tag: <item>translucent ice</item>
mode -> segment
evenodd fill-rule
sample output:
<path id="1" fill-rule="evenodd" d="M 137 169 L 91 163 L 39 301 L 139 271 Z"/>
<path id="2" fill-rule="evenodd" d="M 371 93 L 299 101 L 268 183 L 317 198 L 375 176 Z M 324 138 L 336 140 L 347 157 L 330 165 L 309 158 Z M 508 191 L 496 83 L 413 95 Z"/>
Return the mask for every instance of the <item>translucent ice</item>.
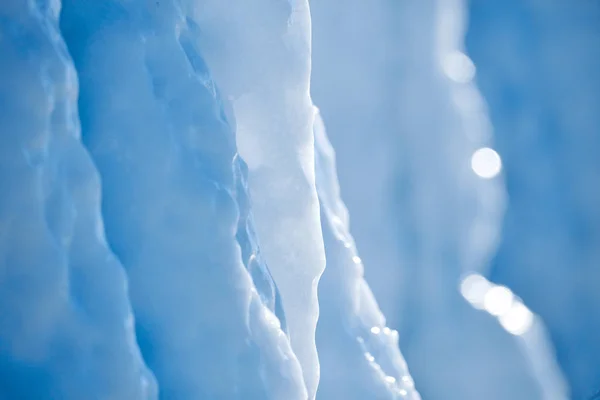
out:
<path id="1" fill-rule="evenodd" d="M 128 297 L 127 281 L 120 263 L 107 247 L 100 212 L 100 184 L 96 169 L 81 142 L 76 100 L 78 91 L 77 77 L 58 28 L 59 3 L 52 1 L 9 1 L 0 2 L 0 361 L 0 399 L 31 399 L 56 398 L 77 400 L 86 398 L 143 400 L 156 398 L 156 385 L 141 358 L 134 334 L 134 322 Z"/>
<path id="2" fill-rule="evenodd" d="M 600 238 L 598 136 L 600 6 L 592 2 L 506 0 L 501 6 L 478 0 L 378 0 L 316 1 L 318 44 L 315 92 L 341 162 L 339 185 L 335 154 L 310 97 L 312 41 L 308 0 L 62 0 L 0 0 L 0 399 L 105 399 L 124 400 L 191 399 L 354 400 L 420 398 L 397 344 L 399 340 L 420 392 L 428 400 L 566 400 L 568 391 L 558 366 L 564 368 L 575 398 L 591 393 L 599 381 L 595 281 Z M 473 61 L 463 46 L 467 7 L 473 11 L 469 48 Z M 367 285 L 358 246 L 370 265 L 366 275 L 379 303 Z M 340 185 L 353 216 L 353 239 Z M 476 86 L 475 78 L 489 102 L 490 112 Z"/>
<path id="3" fill-rule="evenodd" d="M 322 314 L 318 327 L 317 335 L 322 367 L 321 381 L 318 394 L 321 398 L 330 399 L 420 399 L 399 348 L 397 332 L 385 327 L 385 321 L 369 288 L 363 277 L 363 266 L 349 231 L 349 219 L 347 210 L 341 199 L 335 165 L 335 153 L 327 137 L 321 117 L 317 112 L 314 129 L 316 154 L 316 179 L 321 208 L 322 224 L 327 253 L 327 268 L 323 276 L 319 292 Z"/>
<path id="4" fill-rule="evenodd" d="M 235 136 L 223 113 L 217 91 L 197 46 L 200 29 L 186 5 L 176 1 L 147 2 L 87 1 L 65 0 L 61 28 L 76 64 L 81 82 L 80 109 L 84 140 L 98 166 L 104 184 L 103 211 L 109 243 L 123 263 L 130 279 L 131 297 L 137 320 L 136 330 L 143 356 L 157 377 L 162 399 L 236 398 L 245 399 L 303 399 L 307 397 L 300 366 L 275 315 L 278 302 L 275 288 L 258 249 L 246 194 L 244 164 L 236 155 Z M 244 263 L 259 282 L 260 293 L 255 289 Z"/>
<path id="5" fill-rule="evenodd" d="M 325 261 L 314 175 L 313 110 L 309 92 L 310 62 L 310 18 L 307 0 L 294 1 L 284 0 L 203 0 L 189 4 L 202 30 L 201 44 L 216 82 L 231 103 L 237 129 L 237 141 L 240 153 L 249 166 L 249 184 L 257 230 L 264 257 L 280 290 L 292 346 L 302 366 L 309 397 L 313 398 L 318 384 L 319 370 L 314 336 L 318 315 L 317 286 Z"/>

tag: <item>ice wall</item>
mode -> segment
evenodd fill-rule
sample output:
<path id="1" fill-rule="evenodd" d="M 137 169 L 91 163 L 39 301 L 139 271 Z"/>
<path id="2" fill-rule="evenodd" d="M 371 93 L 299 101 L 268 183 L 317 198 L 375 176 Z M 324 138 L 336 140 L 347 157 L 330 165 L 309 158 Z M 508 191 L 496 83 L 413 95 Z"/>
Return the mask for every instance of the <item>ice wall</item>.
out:
<path id="1" fill-rule="evenodd" d="M 11 2 L 3 6 L 2 44 L 10 57 L 2 61 L 3 129 L 14 129 L 3 136 L 2 183 L 12 195 L 3 199 L 5 278 L 0 286 L 7 323 L 2 326 L 1 396 L 122 399 L 185 398 L 314 399 L 320 374 L 314 337 L 318 315 L 317 284 L 325 262 L 315 178 L 313 106 L 309 94 L 310 60 L 310 18 L 307 2 L 224 3 L 205 1 L 119 1 L 65 0 L 63 4 Z M 320 119 L 315 127 L 319 143 L 324 225 L 332 246 L 330 279 L 322 292 L 331 321 L 323 321 L 324 354 L 338 358 L 327 376 L 322 397 L 372 398 L 419 398 L 397 345 L 397 334 L 387 326 L 362 275 L 362 266 L 348 232 L 347 215 L 339 197 L 333 154 Z M 349 341 L 349 359 L 338 343 Z M 216 82 L 204 61 L 206 56 L 213 69 Z M 222 104 L 218 83 L 227 100 Z"/>
<path id="2" fill-rule="evenodd" d="M 300 367 L 272 309 L 266 308 L 243 265 L 242 254 L 254 276 L 266 279 L 261 285 L 263 301 L 275 308 L 275 289 L 256 250 L 247 203 L 240 208 L 236 200 L 244 201 L 244 166 L 236 156 L 235 136 L 223 113 L 216 88 L 197 46 L 200 30 L 186 4 L 175 1 L 121 3 L 66 0 L 61 20 L 61 27 L 79 73 L 81 85 L 80 108 L 84 140 L 99 168 L 104 183 L 103 210 L 109 242 L 125 266 L 130 280 L 132 301 L 137 319 L 137 334 L 144 357 L 156 375 L 162 398 L 190 399 L 207 398 L 274 398 L 305 399 L 306 395 Z"/>
<path id="3" fill-rule="evenodd" d="M 58 1 L 5 0 L 0 9 L 0 398 L 145 399 L 167 398 L 314 399 L 370 399 L 419 398 L 398 346 L 394 326 L 421 391 L 426 399 L 565 399 L 569 396 L 541 318 L 545 320 L 576 398 L 585 396 L 597 387 L 593 277 L 598 254 L 596 124 L 599 60 L 596 43 L 600 6 L 560 2 L 507 2 L 505 9 L 479 1 L 469 3 L 474 15 L 470 43 L 475 65 L 463 49 L 466 3 L 457 0 L 345 2 L 344 8 L 332 0 L 316 2 L 317 68 L 315 91 L 341 158 L 341 186 L 356 221 L 355 238 L 369 265 L 367 275 L 390 318 L 386 323 L 365 279 L 340 193 L 333 151 L 319 116 L 316 120 L 309 92 L 311 69 L 311 21 L 307 1 L 267 0 L 64 0 L 62 7 Z M 516 293 L 485 278 L 501 232 L 505 187 L 510 195 L 504 236 L 490 278 L 514 289 Z M 495 138 L 474 79 L 479 79 L 498 130 Z M 317 286 L 327 253 L 328 267 L 319 286 L 321 317 L 318 325 Z M 322 368 L 321 384 L 315 341 L 315 328 Z"/>
<path id="4" fill-rule="evenodd" d="M 302 366 L 310 399 L 314 397 L 319 379 L 319 368 L 314 336 L 318 317 L 317 284 L 325 264 L 325 260 L 314 174 L 313 110 L 309 92 L 310 64 L 310 16 L 307 0 L 294 1 L 282 0 L 203 0 L 188 3 L 190 12 L 197 18 L 202 32 L 200 43 L 217 84 L 231 104 L 231 112 L 235 117 L 239 151 L 249 168 L 249 186 L 258 235 L 260 239 L 262 251 L 280 290 L 292 347 Z"/>
<path id="5" fill-rule="evenodd" d="M 307 2 L 257 2 L 253 5 L 201 1 L 107 2 L 64 0 L 58 33 L 58 3 L 14 8 L 23 14 L 9 14 L 6 21 L 37 17 L 48 31 L 39 39 L 55 41 L 66 84 L 48 73 L 45 59 L 28 60 L 40 70 L 42 91 L 64 90 L 59 117 L 51 106 L 48 121 L 75 137 L 83 161 L 87 160 L 92 191 L 88 200 L 93 231 L 99 247 L 109 245 L 120 259 L 112 258 L 120 283 L 120 312 L 109 321 L 121 327 L 128 348 L 107 349 L 108 353 L 124 358 L 122 369 L 114 369 L 126 383 L 139 385 L 140 394 L 125 385 L 108 386 L 98 397 L 129 398 L 160 398 L 314 398 L 319 374 L 314 338 L 318 314 L 317 283 L 324 266 L 324 252 L 315 184 L 313 124 L 314 112 L 309 94 L 310 58 L 310 17 Z M 387 329 L 367 288 L 358 293 L 360 302 L 345 311 L 346 319 L 363 327 L 349 332 L 363 352 L 371 373 L 396 396 L 413 391 L 392 331 Z M 48 189 L 51 205 L 61 208 L 48 224 L 63 225 L 84 215 L 69 194 Z M 23 158 L 37 169 L 41 159 L 71 155 L 58 145 L 41 154 L 23 151 Z M 71 187 L 74 173 L 60 163 L 51 167 L 53 185 Z M 81 118 L 84 143 L 90 152 L 102 178 L 102 218 L 98 177 L 77 135 Z M 224 104 L 204 60 L 206 56 L 227 99 Z M 83 236 L 63 233 L 58 242 L 78 243 Z M 21 379 L 29 379 L 9 364 L 3 380 L 13 373 Z M 369 339 L 360 338 L 366 328 L 383 330 Z M 157 378 L 158 388 L 141 359 L 139 350 Z M 77 69 L 76 74 L 60 35 L 63 35 Z M 15 49 L 27 52 L 29 43 L 15 42 Z M 68 380 L 67 384 L 89 385 L 95 382 Z M 82 164 L 72 166 L 63 163 L 84 176 Z M 8 88 L 23 89 L 23 81 L 17 81 Z M 135 312 L 135 335 L 128 294 Z M 23 34 L 8 23 L 7 32 Z M 33 99 L 27 91 L 21 107 Z M 248 164 L 237 155 L 238 145 Z M 130 281 L 128 289 L 121 262 Z M 103 302 L 114 300 L 110 291 Z M 41 297 L 30 301 L 40 307 Z M 77 77 L 82 91 L 77 97 Z M 57 101 L 53 91 L 47 101 Z M 39 387 L 42 396 L 48 389 Z"/>
<path id="6" fill-rule="evenodd" d="M 510 286 L 545 321 L 556 348 L 557 358 L 570 384 L 573 399 L 589 398 L 600 384 L 600 343 L 597 338 L 600 325 L 598 310 L 600 299 L 596 285 L 599 278 L 600 240 L 600 160 L 597 155 L 600 148 L 600 94 L 600 4 L 595 2 L 553 1 L 509 1 L 498 4 L 473 0 L 467 47 L 478 68 L 478 83 L 490 106 L 491 119 L 495 127 L 497 148 L 503 159 L 509 202 L 503 229 L 504 233 L 491 278 Z"/>
<path id="7" fill-rule="evenodd" d="M 96 169 L 81 142 L 77 104 L 78 84 L 74 68 L 58 29 L 59 1 L 12 1 L 0 2 L 0 326 L 0 399 L 35 399 L 46 398 L 77 399 L 91 398 L 144 400 L 157 398 L 155 380 L 142 361 L 136 341 L 126 279 L 122 266 L 107 246 L 100 211 L 100 181 Z"/>

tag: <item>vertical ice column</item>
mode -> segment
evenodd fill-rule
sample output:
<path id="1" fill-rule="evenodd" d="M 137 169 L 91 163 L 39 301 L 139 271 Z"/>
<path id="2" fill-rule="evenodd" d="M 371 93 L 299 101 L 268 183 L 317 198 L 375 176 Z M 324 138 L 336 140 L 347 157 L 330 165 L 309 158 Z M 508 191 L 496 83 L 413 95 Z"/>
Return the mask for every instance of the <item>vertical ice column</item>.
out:
<path id="1" fill-rule="evenodd" d="M 335 164 L 335 153 L 327 137 L 325 128 L 318 113 L 314 127 L 316 155 L 316 183 L 321 206 L 322 224 L 326 246 L 328 265 L 321 282 L 319 293 L 322 315 L 318 325 L 317 336 L 323 369 L 318 393 L 320 397 L 328 399 L 342 398 L 347 400 L 374 399 L 420 399 L 398 346 L 398 333 L 385 326 L 385 320 L 363 276 L 363 266 L 349 231 L 349 219 L 347 210 L 341 199 Z"/>
<path id="2" fill-rule="evenodd" d="M 317 285 L 325 263 L 324 252 L 314 174 L 313 111 L 309 91 L 310 65 L 310 14 L 307 0 L 201 0 L 187 2 L 198 20 L 202 33 L 201 39 L 202 47 L 216 82 L 231 103 L 237 126 L 237 141 L 240 153 L 247 163 L 249 170 L 249 184 L 257 231 L 263 253 L 281 293 L 291 344 L 301 364 L 310 398 L 314 397 L 319 379 L 319 368 L 314 336 L 318 316 Z"/>
<path id="3" fill-rule="evenodd" d="M 0 321 L 0 399 L 39 399 L 43 398 L 139 400 L 156 399 L 156 387 L 153 378 L 144 365 L 135 339 L 126 278 L 119 262 L 107 247 L 100 212 L 100 181 L 91 159 L 81 143 L 76 101 L 78 90 L 77 77 L 64 43 L 58 32 L 59 1 L 22 1 L 9 0 L 0 2 Z"/>
<path id="4" fill-rule="evenodd" d="M 600 293 L 597 288 L 600 270 L 600 134 L 600 3 L 562 0 L 521 2 L 511 0 L 499 4 L 483 1 L 473 1 L 470 8 L 471 19 L 467 45 L 478 67 L 478 82 L 487 100 L 497 136 L 498 149 L 503 158 L 509 199 L 503 238 L 495 263 L 494 279 L 507 285 L 517 293 L 544 319 L 556 349 L 557 358 L 570 384 L 573 398 L 589 398 L 600 385 L 600 342 L 597 335 L 600 330 Z"/>
<path id="5" fill-rule="evenodd" d="M 67 0 L 61 20 L 61 27 L 81 76 L 81 97 L 80 104 L 84 140 L 98 165 L 105 187 L 103 204 L 108 240 L 125 265 L 130 278 L 132 302 L 136 313 L 138 337 L 145 358 L 157 377 L 164 399 L 284 399 L 303 400 L 307 397 L 300 366 L 274 313 L 264 304 L 240 258 L 253 270 L 251 258 L 258 258 L 253 234 L 240 232 L 250 226 L 248 204 L 242 205 L 245 189 L 236 155 L 235 137 L 223 114 L 218 94 L 197 45 L 201 30 L 179 2 Z M 274 287 L 260 284 L 264 301 L 272 300 Z M 269 279 L 264 266 L 259 266 L 259 276 Z M 238 241 L 245 247 L 242 255 Z"/>
<path id="6" fill-rule="evenodd" d="M 397 37 L 406 38 L 398 50 L 398 69 L 404 73 L 399 83 L 399 117 L 397 197 L 396 213 L 404 259 L 402 264 L 407 271 L 404 288 L 406 295 L 401 328 L 401 346 L 425 398 L 443 399 L 485 398 L 490 400 L 507 398 L 528 400 L 544 398 L 545 392 L 519 342 L 505 331 L 495 319 L 473 309 L 460 296 L 458 289 L 461 280 L 467 272 L 485 274 L 498 241 L 504 206 L 504 188 L 501 176 L 501 161 L 491 146 L 491 130 L 482 99 L 472 81 L 475 74 L 475 66 L 464 52 L 462 44 L 465 26 L 465 4 L 462 0 L 408 1 L 398 5 L 394 16 L 402 18 L 396 31 Z"/>

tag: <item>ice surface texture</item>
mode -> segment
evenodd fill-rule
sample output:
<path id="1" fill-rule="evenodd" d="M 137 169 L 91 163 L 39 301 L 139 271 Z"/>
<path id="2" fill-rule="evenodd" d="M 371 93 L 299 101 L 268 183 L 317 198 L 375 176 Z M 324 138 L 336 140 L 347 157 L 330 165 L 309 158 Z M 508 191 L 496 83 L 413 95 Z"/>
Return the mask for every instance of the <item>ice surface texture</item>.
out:
<path id="1" fill-rule="evenodd" d="M 46 398 L 77 399 L 91 398 L 108 399 L 156 399 L 156 383 L 142 361 L 136 342 L 125 274 L 120 263 L 107 246 L 100 214 L 100 184 L 97 172 L 80 139 L 80 129 L 77 111 L 77 77 L 65 45 L 58 31 L 58 2 L 5 1 L 0 3 L 0 290 L 0 399 L 39 399 Z"/>
<path id="2" fill-rule="evenodd" d="M 0 145 L 0 398 L 134 399 L 314 399 L 320 375 L 314 335 L 318 316 L 317 285 L 326 263 L 315 179 L 313 108 L 309 93 L 310 61 L 310 17 L 307 1 L 112 0 L 8 1 L 0 4 Z M 353 341 L 349 351 L 359 355 L 362 367 L 344 372 L 343 391 L 359 376 L 368 386 L 362 389 L 367 398 L 417 398 L 392 331 L 384 327 L 384 320 L 364 280 L 352 246 L 333 259 L 330 283 L 324 289 L 326 310 L 343 303 L 342 314 L 326 333 L 326 346 L 334 346 L 337 339 Z M 344 211 L 330 206 L 339 202 L 331 151 L 320 127 L 323 172 L 327 175 L 321 197 L 330 204 L 323 212 L 328 224 L 322 225 L 336 247 L 351 242 L 346 229 L 331 231 Z M 323 398 L 338 398 L 340 393 L 328 388 Z"/>
<path id="3" fill-rule="evenodd" d="M 307 0 L 203 0 L 189 3 L 191 12 L 197 17 L 202 33 L 200 43 L 218 86 L 230 101 L 235 118 L 238 148 L 249 167 L 249 185 L 257 232 L 265 259 L 280 290 L 292 347 L 302 366 L 309 397 L 315 394 L 319 377 L 319 368 L 315 342 L 315 332 L 318 315 L 317 284 L 325 265 L 325 260 L 314 174 L 313 110 L 309 92 L 310 62 L 310 16 Z"/>
<path id="4" fill-rule="evenodd" d="M 84 140 L 98 165 L 104 184 L 103 211 L 109 242 L 127 270 L 130 282 L 132 303 L 136 314 L 138 339 L 145 359 L 157 377 L 162 398 L 179 399 L 228 398 L 280 398 L 301 399 L 306 397 L 298 363 L 273 313 L 263 305 L 244 266 L 237 237 L 241 238 L 246 262 L 253 270 L 260 267 L 260 260 L 251 245 L 252 231 L 247 229 L 248 203 L 241 211 L 235 198 L 243 195 L 243 166 L 236 156 L 235 136 L 223 113 L 215 87 L 196 45 L 199 31 L 193 20 L 179 3 L 162 1 L 158 4 L 82 1 L 64 2 L 61 26 L 79 73 L 81 85 L 80 108 Z M 275 291 L 272 286 L 263 286 L 265 299 L 274 306 Z M 244 219 L 240 225 L 240 212 Z"/>

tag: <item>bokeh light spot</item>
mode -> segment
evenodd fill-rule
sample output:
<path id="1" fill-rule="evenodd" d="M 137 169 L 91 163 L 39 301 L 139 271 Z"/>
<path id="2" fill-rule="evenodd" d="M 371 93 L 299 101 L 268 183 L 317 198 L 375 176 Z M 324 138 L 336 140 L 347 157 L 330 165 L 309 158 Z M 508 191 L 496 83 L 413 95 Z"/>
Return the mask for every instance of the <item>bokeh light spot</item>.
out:
<path id="1" fill-rule="evenodd" d="M 481 148 L 474 152 L 471 159 L 471 166 L 474 172 L 480 177 L 486 179 L 492 178 L 498 175 L 502 168 L 502 162 L 498 153 L 493 149 L 485 147 L 486 148 Z"/>

